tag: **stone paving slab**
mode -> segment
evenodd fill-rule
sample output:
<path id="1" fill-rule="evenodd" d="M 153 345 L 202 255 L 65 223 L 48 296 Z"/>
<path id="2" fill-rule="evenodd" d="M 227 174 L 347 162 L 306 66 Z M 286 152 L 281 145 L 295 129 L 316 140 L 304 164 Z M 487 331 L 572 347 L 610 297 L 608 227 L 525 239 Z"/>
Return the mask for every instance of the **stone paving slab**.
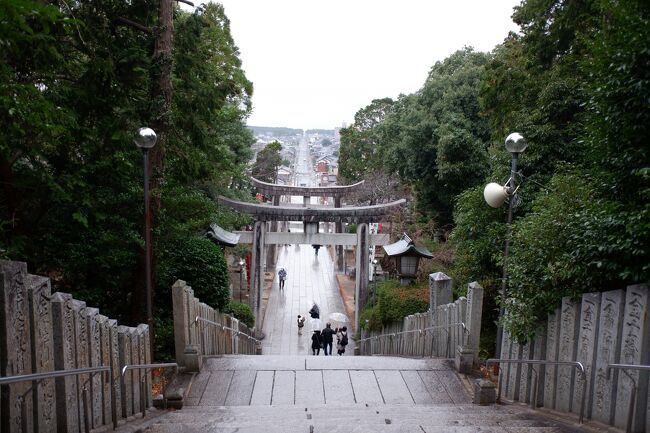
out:
<path id="1" fill-rule="evenodd" d="M 220 357 L 210 357 L 204 359 L 202 371 L 239 370 L 365 370 L 418 370 L 445 371 L 449 374 L 456 375 L 450 360 L 426 358 L 420 359 L 397 357 L 367 356 L 344 357 L 304 356 L 274 355 L 259 356 L 253 355 L 225 355 Z"/>

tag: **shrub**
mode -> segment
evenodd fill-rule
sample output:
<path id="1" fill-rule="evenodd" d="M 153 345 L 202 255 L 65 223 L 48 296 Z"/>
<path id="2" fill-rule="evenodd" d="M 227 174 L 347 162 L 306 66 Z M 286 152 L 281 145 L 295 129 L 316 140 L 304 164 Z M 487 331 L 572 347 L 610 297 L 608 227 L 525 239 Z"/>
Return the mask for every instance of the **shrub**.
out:
<path id="1" fill-rule="evenodd" d="M 223 312 L 230 314 L 243 323 L 249 328 L 252 329 L 255 323 L 255 318 L 252 310 L 249 305 L 232 301 L 224 308 Z"/>
<path id="2" fill-rule="evenodd" d="M 162 293 L 168 292 L 175 281 L 179 279 L 186 281 L 192 288 L 196 297 L 206 304 L 222 311 L 227 305 L 230 297 L 229 288 L 229 279 L 226 261 L 220 248 L 207 238 L 196 236 L 191 236 L 174 240 L 164 245 L 159 255 L 157 275 L 157 285 Z"/>
<path id="3" fill-rule="evenodd" d="M 388 280 L 377 284 L 377 296 L 375 304 L 365 308 L 361 315 L 361 323 L 363 327 L 368 319 L 368 328 L 372 330 L 377 330 L 391 323 L 402 321 L 404 317 L 417 313 L 427 311 L 428 307 L 428 295 L 429 291 L 428 287 L 408 286 L 400 286 L 399 282 L 395 280 Z"/>

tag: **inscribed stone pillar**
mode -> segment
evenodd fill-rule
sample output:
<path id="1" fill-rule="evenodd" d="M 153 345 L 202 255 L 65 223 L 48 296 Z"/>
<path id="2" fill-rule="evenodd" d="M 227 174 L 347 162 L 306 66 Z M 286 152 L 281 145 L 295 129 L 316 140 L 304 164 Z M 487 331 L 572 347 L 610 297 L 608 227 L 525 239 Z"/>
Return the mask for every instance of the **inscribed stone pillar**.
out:
<path id="1" fill-rule="evenodd" d="M 133 409 L 133 413 L 138 414 L 141 410 L 141 385 L 142 371 L 139 369 L 133 369 L 132 372 Z M 140 341 L 137 328 L 130 327 L 128 333 L 129 339 L 131 346 L 131 358 L 129 364 L 136 365 L 140 364 Z"/>
<path id="2" fill-rule="evenodd" d="M 89 348 L 88 352 L 89 356 L 89 367 L 97 367 L 101 365 L 100 330 L 97 321 L 98 309 L 89 307 L 85 310 L 87 323 Z M 90 400 L 90 406 L 91 412 L 90 421 L 92 428 L 96 428 L 102 425 L 103 407 L 103 403 L 101 398 L 102 394 L 102 374 L 96 373 L 90 376 L 90 381 L 88 385 Z"/>
<path id="3" fill-rule="evenodd" d="M 100 333 L 100 365 L 105 366 L 111 366 L 111 344 L 110 329 L 107 316 L 99 315 L 96 318 Z M 111 387 L 112 383 L 110 374 L 101 373 L 100 377 L 101 381 L 102 407 L 102 423 L 110 426 L 113 421 L 111 405 L 112 396 Z"/>
<path id="4" fill-rule="evenodd" d="M 551 361 L 558 361 L 560 322 L 560 308 L 553 313 L 548 316 L 546 338 L 546 360 Z M 551 409 L 555 409 L 556 401 L 557 377 L 557 366 L 549 365 L 545 369 L 544 394 L 544 407 Z"/>
<path id="5" fill-rule="evenodd" d="M 624 364 L 645 365 L 649 363 L 650 340 L 649 301 L 649 291 L 647 285 L 635 285 L 627 287 L 625 303 L 620 358 L 619 363 Z M 615 426 L 619 428 L 625 428 L 633 383 L 626 374 L 618 374 L 618 389 L 616 395 Z M 632 432 L 643 431 L 646 416 L 645 411 L 648 388 L 640 385 L 637 389 L 637 405 L 632 425 Z M 632 370 L 627 371 L 639 385 L 648 383 L 648 373 Z"/>
<path id="6" fill-rule="evenodd" d="M 580 320 L 576 360 L 582 363 L 585 369 L 586 383 L 586 392 L 583 399 L 583 383 L 580 379 L 580 375 L 576 373 L 576 379 L 574 383 L 575 391 L 572 410 L 576 415 L 580 413 L 581 407 L 584 403 L 584 416 L 591 419 L 591 408 L 593 396 L 593 388 L 596 357 L 596 347 L 599 331 L 599 319 L 601 300 L 601 293 L 585 293 L 582 297 Z"/>
<path id="7" fill-rule="evenodd" d="M 607 369 L 608 364 L 616 363 L 620 355 L 620 345 L 623 322 L 623 314 L 625 294 L 623 290 L 616 290 L 602 293 L 599 322 L 594 381 L 592 402 L 590 414 L 593 419 L 606 424 L 613 424 L 616 393 L 619 372 L 616 370 L 612 371 L 608 380 Z"/>
<path id="8" fill-rule="evenodd" d="M 111 390 L 113 397 L 111 400 L 111 410 L 113 417 L 114 426 L 118 425 L 123 420 L 122 405 L 122 398 L 120 362 L 120 354 L 118 328 L 117 321 L 113 319 L 109 319 L 107 323 L 109 330 L 110 341 L 109 345 L 110 349 L 111 383 Z"/>
<path id="9" fill-rule="evenodd" d="M 253 230 L 253 245 L 251 267 L 251 284 L 252 308 L 255 315 L 255 322 L 256 334 L 260 335 L 262 328 L 261 305 L 263 291 L 264 277 L 263 265 L 264 261 L 265 231 L 265 223 L 262 221 L 256 221 Z"/>
<path id="10" fill-rule="evenodd" d="M 435 311 L 437 306 L 447 304 L 452 302 L 452 279 L 442 272 L 437 272 L 429 275 L 429 288 L 430 292 L 429 311 Z"/>
<path id="11" fill-rule="evenodd" d="M 355 287 L 355 332 L 359 332 L 359 323 L 361 310 L 366 304 L 368 296 L 369 261 L 368 228 L 368 224 L 362 223 L 357 225 L 356 266 L 357 264 Z"/>
<path id="12" fill-rule="evenodd" d="M 482 311 L 484 291 L 483 287 L 477 282 L 473 282 L 468 285 L 467 300 L 467 309 L 465 322 L 469 332 L 467 344 L 468 347 L 475 352 L 474 361 L 474 367 L 478 367 L 478 356 L 482 315 Z"/>
<path id="13" fill-rule="evenodd" d="M 573 301 L 570 297 L 564 297 L 562 303 L 560 317 L 560 337 L 558 351 L 558 361 L 575 361 L 577 348 L 580 319 L 581 304 Z M 576 372 L 576 368 L 572 366 L 558 366 L 557 373 L 556 410 L 563 412 L 569 412 L 572 410 L 573 393 L 573 385 L 575 381 Z"/>
<path id="14" fill-rule="evenodd" d="M 76 368 L 74 317 L 74 311 L 72 307 L 72 295 L 58 292 L 52 295 L 51 301 L 53 332 L 54 356 L 54 366 L 56 370 L 63 370 Z M 56 378 L 55 383 L 56 396 L 57 430 L 65 432 L 79 432 L 79 416 L 78 399 L 79 391 L 76 377 L 71 376 Z"/>
<path id="15" fill-rule="evenodd" d="M 142 337 L 141 362 L 144 364 L 152 364 L 151 353 L 151 336 L 149 326 L 145 324 L 139 324 L 138 327 L 141 333 Z M 152 370 L 149 369 L 144 370 L 146 385 L 145 389 L 147 391 L 145 403 L 147 408 L 153 407 L 153 400 L 151 391 L 152 387 Z"/>
<path id="16" fill-rule="evenodd" d="M 31 346 L 32 372 L 37 373 L 54 371 L 54 354 L 51 304 L 50 300 L 51 290 L 49 278 L 27 275 L 26 284 L 28 290 L 29 308 L 29 320 L 31 324 Z M 33 388 L 34 414 L 34 432 L 50 432 L 56 430 L 56 419 L 55 414 L 56 404 L 54 379 L 40 380 Z"/>
<path id="17" fill-rule="evenodd" d="M 89 367 L 89 337 L 86 314 L 85 311 L 86 307 L 86 303 L 72 298 L 70 302 L 72 306 L 75 334 L 75 346 L 76 368 L 84 368 Z M 83 390 L 89 390 L 89 374 L 76 375 L 79 394 L 79 420 L 80 430 L 83 431 L 86 429 L 84 424 L 86 414 L 90 420 L 91 413 L 88 406 L 90 403 L 83 400 Z"/>
<path id="18" fill-rule="evenodd" d="M 31 354 L 29 312 L 27 289 L 25 285 L 25 279 L 27 275 L 27 265 L 22 262 L 0 261 L 0 347 L 0 376 L 9 376 L 30 374 L 32 366 Z M 2 416 L 0 420 L 0 428 L 2 432 L 16 433 L 22 431 L 22 424 L 26 422 L 29 432 L 33 427 L 33 420 L 29 415 L 27 420 L 22 420 L 21 411 L 25 409 L 27 414 L 33 414 L 31 383 L 27 382 L 21 382 L 8 386 L 2 386 L 0 398 Z"/>
<path id="19" fill-rule="evenodd" d="M 510 400 L 515 401 L 519 400 L 519 393 L 522 365 L 518 363 L 516 364 L 511 364 L 508 373 L 508 387 L 506 391 L 506 397 Z M 522 345 L 511 339 L 511 359 L 522 360 Z"/>
<path id="20" fill-rule="evenodd" d="M 536 369 L 537 373 L 537 378 L 533 374 L 531 377 L 531 399 L 536 398 L 537 407 L 544 406 L 544 386 L 547 368 L 543 365 L 530 367 Z M 536 332 L 536 336 L 532 344 L 533 352 L 531 355 L 532 359 L 542 360 L 546 359 L 547 337 L 547 325 L 545 324 Z M 537 388 L 537 395 L 535 396 L 532 390 L 535 384 Z M 536 383 L 532 382 L 536 379 Z"/>
<path id="21" fill-rule="evenodd" d="M 181 368 L 185 366 L 184 354 L 185 348 L 189 344 L 189 315 L 186 291 L 191 291 L 184 280 L 177 280 L 172 287 L 173 320 L 174 326 L 175 359 Z"/>
<path id="22" fill-rule="evenodd" d="M 530 382 L 532 373 L 529 364 L 521 364 L 520 370 L 519 385 L 518 401 L 526 403 L 530 403 Z M 521 345 L 521 360 L 527 360 L 532 359 L 531 356 L 532 350 L 529 341 L 528 343 Z"/>
<path id="23" fill-rule="evenodd" d="M 133 396 L 132 389 L 133 385 L 132 376 L 132 371 L 128 370 L 121 378 L 121 392 L 122 416 L 124 418 L 130 418 L 133 414 L 133 405 L 132 400 Z M 129 335 L 129 328 L 125 326 L 117 326 L 118 335 L 119 355 L 119 363 L 120 367 L 127 365 L 131 363 L 131 347 Z"/>
<path id="24" fill-rule="evenodd" d="M 499 392 L 501 396 L 501 393 L 507 397 L 508 391 L 512 385 L 509 380 L 510 376 L 511 364 L 507 363 L 505 364 L 500 364 L 499 381 Z M 509 332 L 504 329 L 502 331 L 502 339 L 500 359 L 512 359 L 512 340 Z"/>

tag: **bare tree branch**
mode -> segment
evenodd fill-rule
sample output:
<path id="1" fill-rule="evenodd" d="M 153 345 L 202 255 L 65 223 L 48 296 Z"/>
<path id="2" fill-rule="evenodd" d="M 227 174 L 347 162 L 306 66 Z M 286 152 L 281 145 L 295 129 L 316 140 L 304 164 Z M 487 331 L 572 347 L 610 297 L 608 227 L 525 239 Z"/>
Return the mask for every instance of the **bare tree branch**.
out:
<path id="1" fill-rule="evenodd" d="M 153 30 L 145 26 L 133 21 L 123 17 L 119 17 L 116 19 L 116 23 L 125 25 L 130 26 L 148 34 L 153 34 Z"/>

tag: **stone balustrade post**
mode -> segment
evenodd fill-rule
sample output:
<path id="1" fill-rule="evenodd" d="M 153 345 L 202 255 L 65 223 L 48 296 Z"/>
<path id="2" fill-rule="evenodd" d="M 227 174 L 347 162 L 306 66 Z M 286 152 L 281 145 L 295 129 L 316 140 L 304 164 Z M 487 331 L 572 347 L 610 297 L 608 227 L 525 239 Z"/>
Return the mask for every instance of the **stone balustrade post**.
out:
<path id="1" fill-rule="evenodd" d="M 484 290 L 478 282 L 473 282 L 468 285 L 465 313 L 463 314 L 462 308 L 458 316 L 465 324 L 468 335 L 461 335 L 461 343 L 458 347 L 456 355 L 456 366 L 459 372 L 469 373 L 473 368 L 478 368 L 478 356 L 480 336 L 482 313 L 483 298 Z M 462 344 L 463 340 L 466 343 Z"/>
<path id="2" fill-rule="evenodd" d="M 26 281 L 29 303 L 29 316 L 31 335 L 30 339 L 31 343 L 32 373 L 50 372 L 54 370 L 54 349 L 53 338 L 52 305 L 50 301 L 51 290 L 49 278 L 28 275 Z M 55 383 L 54 379 L 46 379 L 33 384 L 34 432 L 40 432 L 44 433 L 56 430 L 56 406 Z"/>
<path id="3" fill-rule="evenodd" d="M 76 365 L 75 354 L 75 338 L 72 302 L 72 295 L 65 293 L 57 292 L 52 295 L 51 300 L 53 331 L 53 343 L 57 350 L 54 351 L 54 369 L 59 370 L 73 369 Z M 79 426 L 78 391 L 77 378 L 72 376 L 58 378 L 55 380 L 57 425 L 57 430 L 67 432 L 79 432 Z"/>
<path id="4" fill-rule="evenodd" d="M 30 343 L 30 328 L 28 298 L 25 283 L 27 268 L 25 263 L 20 262 L 0 261 L 0 330 L 2 337 L 0 341 L 0 376 L 11 376 L 31 373 L 32 365 Z M 0 398 L 2 410 L 2 417 L 0 417 L 0 431 L 10 433 L 21 432 L 25 422 L 30 432 L 33 427 L 33 421 L 31 417 L 23 421 L 22 416 L 23 411 L 29 414 L 33 413 L 31 383 L 27 382 L 21 382 L 3 388 Z"/>
<path id="5" fill-rule="evenodd" d="M 429 311 L 435 311 L 436 307 L 447 304 L 452 303 L 452 279 L 442 272 L 437 272 L 429 275 L 429 284 L 430 294 Z"/>

